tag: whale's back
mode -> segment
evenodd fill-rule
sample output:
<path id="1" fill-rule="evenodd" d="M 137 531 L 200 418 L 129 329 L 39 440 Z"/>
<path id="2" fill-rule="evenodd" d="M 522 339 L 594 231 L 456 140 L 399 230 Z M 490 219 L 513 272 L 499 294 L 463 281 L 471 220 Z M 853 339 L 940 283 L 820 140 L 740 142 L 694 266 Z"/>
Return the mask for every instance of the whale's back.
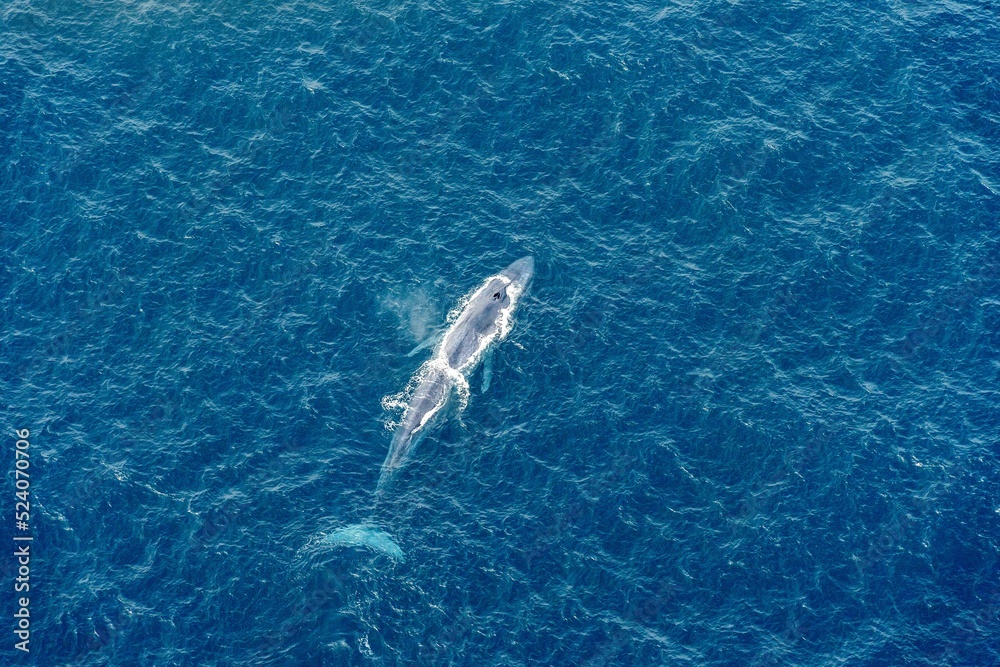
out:
<path id="1" fill-rule="evenodd" d="M 496 333 L 501 312 L 511 302 L 507 293 L 507 283 L 500 278 L 495 278 L 480 289 L 469 301 L 456 322 L 449 331 L 442 343 L 441 353 L 447 361 L 450 367 L 457 370 L 466 365 L 480 350 L 483 340 L 491 337 Z"/>

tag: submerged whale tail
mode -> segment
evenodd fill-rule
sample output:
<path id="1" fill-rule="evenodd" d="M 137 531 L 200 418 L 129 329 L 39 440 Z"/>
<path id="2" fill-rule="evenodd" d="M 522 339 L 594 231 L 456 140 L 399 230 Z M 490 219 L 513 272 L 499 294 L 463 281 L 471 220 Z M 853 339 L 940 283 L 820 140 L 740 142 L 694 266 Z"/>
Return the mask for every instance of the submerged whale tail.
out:
<path id="1" fill-rule="evenodd" d="M 367 524 L 354 524 L 322 536 L 321 544 L 339 547 L 365 547 L 387 556 L 397 562 L 403 562 L 405 558 L 402 550 L 389 534 Z"/>

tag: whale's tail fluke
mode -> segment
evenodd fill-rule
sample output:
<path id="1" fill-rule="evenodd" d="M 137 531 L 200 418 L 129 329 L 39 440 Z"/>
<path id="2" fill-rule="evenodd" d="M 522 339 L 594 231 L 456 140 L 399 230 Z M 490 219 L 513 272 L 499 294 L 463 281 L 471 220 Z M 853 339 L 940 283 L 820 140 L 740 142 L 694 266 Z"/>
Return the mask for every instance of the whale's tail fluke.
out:
<path id="1" fill-rule="evenodd" d="M 402 563 L 405 558 L 402 550 L 389 534 L 369 524 L 353 524 L 327 534 L 321 538 L 320 544 L 338 547 L 365 547 L 373 551 L 387 556 L 396 562 Z"/>

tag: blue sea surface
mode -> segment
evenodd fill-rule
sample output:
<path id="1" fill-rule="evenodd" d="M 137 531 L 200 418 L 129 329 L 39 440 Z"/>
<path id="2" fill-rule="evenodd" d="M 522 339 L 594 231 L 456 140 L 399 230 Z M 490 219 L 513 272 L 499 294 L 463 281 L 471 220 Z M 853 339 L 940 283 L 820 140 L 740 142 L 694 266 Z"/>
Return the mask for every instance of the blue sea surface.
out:
<path id="1" fill-rule="evenodd" d="M 740 0 L 262 1 L 6 0 L 0 8 L 0 332 L 0 614 L 0 663 L 64 666 L 205 665 L 1000 665 L 1000 4 L 993 0 L 770 2 Z M 399 411 L 383 409 L 433 353 L 428 345 L 462 297 L 517 258 L 531 254 L 538 265 L 508 338 L 496 348 L 489 387 L 477 369 L 465 409 L 456 400 L 382 495 L 374 492 Z M 15 429 L 31 430 L 31 653 L 15 650 Z"/>

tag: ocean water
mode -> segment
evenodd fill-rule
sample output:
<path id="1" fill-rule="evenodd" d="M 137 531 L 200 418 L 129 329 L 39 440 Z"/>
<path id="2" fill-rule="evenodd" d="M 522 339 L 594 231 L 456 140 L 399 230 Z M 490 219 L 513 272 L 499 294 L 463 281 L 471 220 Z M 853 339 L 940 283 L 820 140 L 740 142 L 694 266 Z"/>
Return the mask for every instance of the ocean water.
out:
<path id="1" fill-rule="evenodd" d="M 989 0 L 935 2 L 565 1 L 5 1 L 0 9 L 0 388 L 4 425 L 0 511 L 0 664 L 9 665 L 999 665 L 1000 655 L 1000 6 Z M 533 254 L 538 269 L 507 340 L 496 348 L 489 388 L 474 372 L 468 404 L 441 419 L 381 497 L 374 490 L 398 414 L 382 408 L 432 353 L 425 346 L 463 295 L 519 257 Z M 31 653 L 15 647 L 15 431 L 30 429 Z M 380 531 L 372 549 L 352 526 Z"/>

